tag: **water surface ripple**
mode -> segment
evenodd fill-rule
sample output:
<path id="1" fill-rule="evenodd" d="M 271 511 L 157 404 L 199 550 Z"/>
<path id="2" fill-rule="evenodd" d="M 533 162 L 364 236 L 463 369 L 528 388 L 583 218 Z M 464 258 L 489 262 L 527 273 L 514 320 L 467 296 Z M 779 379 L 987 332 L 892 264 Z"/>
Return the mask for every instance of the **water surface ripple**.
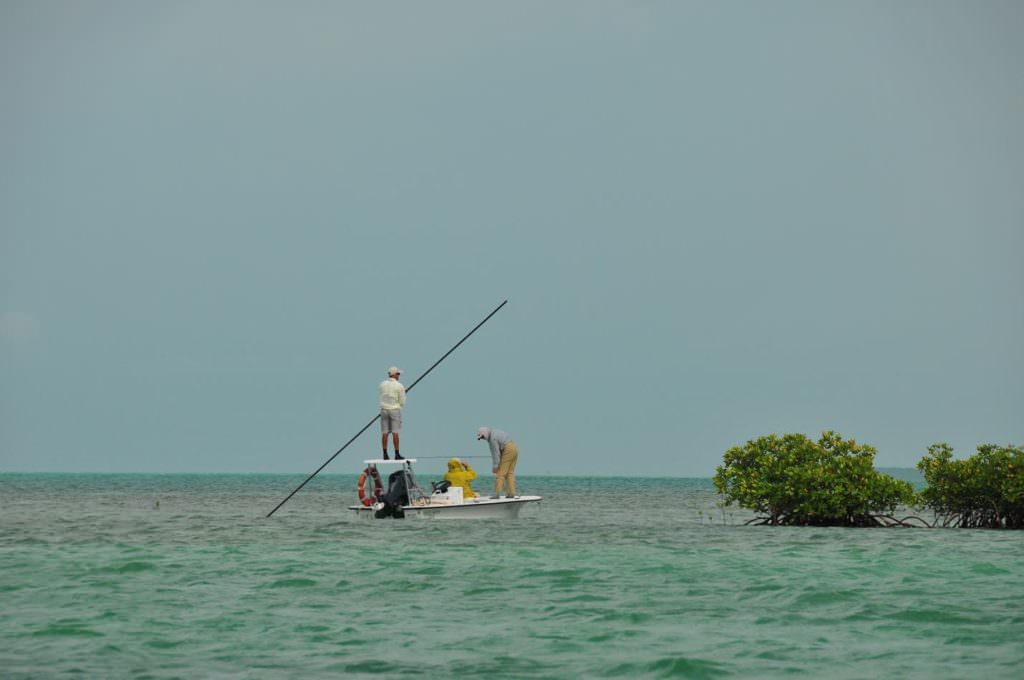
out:
<path id="1" fill-rule="evenodd" d="M 1024 534 L 994 531 L 743 527 L 748 514 L 718 507 L 709 479 L 522 478 L 521 489 L 547 498 L 518 521 L 357 521 L 343 509 L 354 500 L 354 475 L 322 475 L 270 519 L 263 518 L 303 477 L 276 475 L 0 475 L 0 481 L 0 676 L 14 677 L 82 674 L 93 677 L 393 677 L 408 673 L 473 677 L 766 677 L 791 676 L 938 678 L 1019 678 L 1024 664 Z"/>

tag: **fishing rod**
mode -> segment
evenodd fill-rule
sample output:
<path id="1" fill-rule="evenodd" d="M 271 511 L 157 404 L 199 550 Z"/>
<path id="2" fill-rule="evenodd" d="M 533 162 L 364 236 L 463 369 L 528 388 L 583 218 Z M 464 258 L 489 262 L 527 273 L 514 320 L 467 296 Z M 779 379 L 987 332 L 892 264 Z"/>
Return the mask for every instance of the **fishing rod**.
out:
<path id="1" fill-rule="evenodd" d="M 416 456 L 416 460 L 435 459 L 447 459 L 458 458 L 459 460 L 468 459 L 480 459 L 484 458 L 491 459 L 491 456 L 487 455 L 474 455 L 472 456 Z"/>
<path id="2" fill-rule="evenodd" d="M 272 515 L 321 471 L 343 451 L 380 418 L 380 414 L 378 413 L 337 451 L 315 471 L 308 477 L 273 509 L 267 515 L 268 519 Z M 507 298 L 429 368 L 406 389 L 407 394 L 411 390 L 474 333 L 503 307 L 508 303 Z"/>

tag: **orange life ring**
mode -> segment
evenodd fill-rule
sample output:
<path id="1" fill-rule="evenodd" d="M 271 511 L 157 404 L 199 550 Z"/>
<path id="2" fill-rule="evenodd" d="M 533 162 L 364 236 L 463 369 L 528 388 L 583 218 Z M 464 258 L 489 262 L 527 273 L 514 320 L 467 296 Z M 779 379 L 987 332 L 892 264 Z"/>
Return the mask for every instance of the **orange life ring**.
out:
<path id="1" fill-rule="evenodd" d="M 368 466 L 363 472 L 359 478 L 358 483 L 358 494 L 360 501 L 364 506 L 369 507 L 373 505 L 382 495 L 382 484 L 380 474 L 376 467 L 372 466 Z M 368 478 L 372 478 L 373 482 L 373 494 L 367 495 L 366 491 L 366 482 Z"/>

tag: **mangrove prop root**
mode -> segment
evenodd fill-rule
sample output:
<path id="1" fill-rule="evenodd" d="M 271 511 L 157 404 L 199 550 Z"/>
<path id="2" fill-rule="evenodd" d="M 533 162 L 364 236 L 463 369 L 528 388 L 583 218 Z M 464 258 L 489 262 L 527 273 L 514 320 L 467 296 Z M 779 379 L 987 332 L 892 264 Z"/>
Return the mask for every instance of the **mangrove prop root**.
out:
<path id="1" fill-rule="evenodd" d="M 743 526 L 816 526 L 867 527 L 875 527 L 890 528 L 894 527 L 917 528 L 932 528 L 934 525 L 919 517 L 912 515 L 899 519 L 891 515 L 880 515 L 866 514 L 849 516 L 841 520 L 836 518 L 825 520 L 814 521 L 804 517 L 798 517 L 780 516 L 776 517 L 766 516 L 758 516 L 750 519 L 743 523 Z M 914 520 L 920 524 L 913 523 L 909 520 Z"/>

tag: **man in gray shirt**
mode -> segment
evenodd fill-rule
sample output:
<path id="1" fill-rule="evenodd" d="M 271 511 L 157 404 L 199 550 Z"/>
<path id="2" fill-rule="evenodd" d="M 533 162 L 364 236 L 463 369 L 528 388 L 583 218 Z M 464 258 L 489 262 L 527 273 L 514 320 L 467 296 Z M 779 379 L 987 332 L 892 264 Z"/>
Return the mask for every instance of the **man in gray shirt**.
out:
<path id="1" fill-rule="evenodd" d="M 478 429 L 477 440 L 484 440 L 488 443 L 492 458 L 492 472 L 496 475 L 495 488 L 495 494 L 490 498 L 495 499 L 500 498 L 503 489 L 506 489 L 506 498 L 514 498 L 516 494 L 515 470 L 518 458 L 518 447 L 507 432 L 487 427 L 482 427 Z"/>

